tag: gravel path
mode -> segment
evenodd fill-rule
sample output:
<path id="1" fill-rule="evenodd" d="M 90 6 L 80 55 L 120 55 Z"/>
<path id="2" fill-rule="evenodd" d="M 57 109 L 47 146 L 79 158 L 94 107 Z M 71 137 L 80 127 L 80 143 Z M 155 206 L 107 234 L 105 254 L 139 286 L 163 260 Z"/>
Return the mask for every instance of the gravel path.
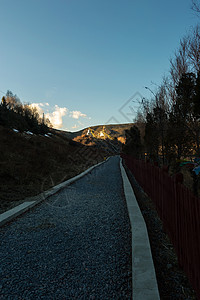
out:
<path id="1" fill-rule="evenodd" d="M 1 229 L 0 236 L 0 299 L 85 299 L 131 299 L 131 232 L 123 190 L 118 157 L 113 157 L 107 162 L 96 168 L 90 173 L 61 191 L 27 213 L 23 215 Z"/>

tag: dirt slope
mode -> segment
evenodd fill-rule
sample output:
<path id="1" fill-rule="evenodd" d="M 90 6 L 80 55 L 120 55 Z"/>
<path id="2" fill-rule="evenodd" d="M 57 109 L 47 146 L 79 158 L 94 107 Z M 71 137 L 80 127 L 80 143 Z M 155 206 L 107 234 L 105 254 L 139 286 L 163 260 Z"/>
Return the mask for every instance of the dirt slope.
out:
<path id="1" fill-rule="evenodd" d="M 38 194 L 51 187 L 80 173 L 91 166 L 101 161 L 110 154 L 107 150 L 99 149 L 95 146 L 90 147 L 80 144 L 52 131 L 52 134 L 41 136 L 15 132 L 11 129 L 0 127 L 0 209 L 0 213 L 22 202 L 24 198 Z"/>

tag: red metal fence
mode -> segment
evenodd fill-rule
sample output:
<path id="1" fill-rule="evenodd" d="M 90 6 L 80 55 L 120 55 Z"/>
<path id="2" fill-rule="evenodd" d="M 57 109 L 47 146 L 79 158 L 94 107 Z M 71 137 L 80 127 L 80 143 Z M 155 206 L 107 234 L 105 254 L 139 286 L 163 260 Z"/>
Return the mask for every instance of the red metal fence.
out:
<path id="1" fill-rule="evenodd" d="M 181 184 L 174 178 L 173 178 L 165 171 L 156 166 L 141 160 L 137 160 L 128 155 L 122 154 L 122 156 L 127 166 L 134 175 L 139 184 L 154 202 L 160 217 L 163 222 L 164 227 L 168 234 L 175 249 L 181 266 L 187 275 L 191 284 L 196 292 L 198 299 L 200 299 L 200 199 L 194 196 L 186 187 Z"/>

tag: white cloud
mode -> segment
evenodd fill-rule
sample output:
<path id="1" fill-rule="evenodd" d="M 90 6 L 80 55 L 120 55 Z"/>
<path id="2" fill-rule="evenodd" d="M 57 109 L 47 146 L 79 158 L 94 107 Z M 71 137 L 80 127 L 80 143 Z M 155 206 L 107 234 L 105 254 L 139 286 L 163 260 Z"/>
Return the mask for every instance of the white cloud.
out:
<path id="1" fill-rule="evenodd" d="M 82 113 L 79 111 L 73 111 L 71 112 L 70 113 L 70 117 L 74 118 L 75 119 L 79 119 L 81 117 L 85 117 L 83 118 L 87 117 L 87 115 Z"/>
<path id="2" fill-rule="evenodd" d="M 51 113 L 49 113 L 45 114 L 46 118 L 48 118 L 53 126 L 53 127 L 58 129 L 61 128 L 62 128 L 63 122 L 62 123 L 62 118 L 67 114 L 68 110 L 66 107 L 62 107 L 64 108 L 57 106 L 59 105 L 55 105 L 54 107 L 54 111 Z"/>
<path id="3" fill-rule="evenodd" d="M 40 116 L 41 118 L 43 113 L 44 112 L 42 107 L 45 105 L 42 103 L 33 103 L 29 105 L 31 108 L 36 108 Z"/>
<path id="4" fill-rule="evenodd" d="M 87 115 L 78 110 L 70 111 L 65 107 L 60 107 L 57 105 L 53 106 L 50 106 L 48 102 L 46 102 L 41 103 L 34 103 L 30 104 L 30 107 L 33 108 L 35 107 L 37 110 L 41 118 L 42 118 L 44 112 L 46 119 L 47 117 L 50 121 L 53 127 L 57 129 L 63 128 L 64 124 L 63 123 L 63 116 L 64 118 L 67 114 L 69 117 L 77 120 L 77 124 L 76 124 L 70 128 L 75 129 L 85 125 L 80 121 L 81 118 L 85 118 L 90 119 L 92 118 L 88 118 Z"/>
<path id="5" fill-rule="evenodd" d="M 60 107 L 57 105 L 54 106 L 51 113 L 50 111 L 49 113 L 49 103 L 34 103 L 30 104 L 31 109 L 32 108 L 36 108 L 41 118 L 44 112 L 45 113 L 45 117 L 49 119 L 54 128 L 58 128 L 57 129 L 61 128 L 63 124 L 62 119 L 67 113 L 68 111 L 69 110 L 65 107 Z"/>
<path id="6" fill-rule="evenodd" d="M 77 129 L 79 127 L 76 123 L 73 127 L 72 125 L 72 129 Z"/>

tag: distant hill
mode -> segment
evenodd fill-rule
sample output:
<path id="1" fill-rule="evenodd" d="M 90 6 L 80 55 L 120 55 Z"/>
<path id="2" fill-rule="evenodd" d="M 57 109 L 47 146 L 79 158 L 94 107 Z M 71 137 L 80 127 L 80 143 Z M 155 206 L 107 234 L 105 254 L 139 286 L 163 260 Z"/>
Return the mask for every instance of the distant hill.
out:
<path id="1" fill-rule="evenodd" d="M 100 125 L 88 127 L 79 131 L 75 132 L 71 132 L 59 130 L 55 130 L 62 134 L 66 136 L 67 138 L 72 139 L 86 135 L 87 135 L 88 130 L 91 129 L 97 133 L 99 133 L 103 130 L 103 126 L 104 128 L 106 133 L 112 137 L 113 138 L 121 138 L 119 137 L 125 138 L 125 130 L 127 130 L 131 128 L 134 124 L 135 123 L 129 123 L 125 124 L 118 124 L 104 125 Z"/>
<path id="2" fill-rule="evenodd" d="M 126 124 L 120 124 L 114 125 L 116 124 L 106 125 L 100 125 L 88 127 L 82 130 L 75 132 L 71 132 L 56 130 L 57 134 L 68 138 L 76 142 L 86 146 L 95 147 L 98 151 L 102 151 L 108 154 L 109 155 L 115 155 L 120 153 L 122 146 L 125 142 L 125 130 L 129 130 L 133 125 L 133 123 L 130 123 Z"/>

